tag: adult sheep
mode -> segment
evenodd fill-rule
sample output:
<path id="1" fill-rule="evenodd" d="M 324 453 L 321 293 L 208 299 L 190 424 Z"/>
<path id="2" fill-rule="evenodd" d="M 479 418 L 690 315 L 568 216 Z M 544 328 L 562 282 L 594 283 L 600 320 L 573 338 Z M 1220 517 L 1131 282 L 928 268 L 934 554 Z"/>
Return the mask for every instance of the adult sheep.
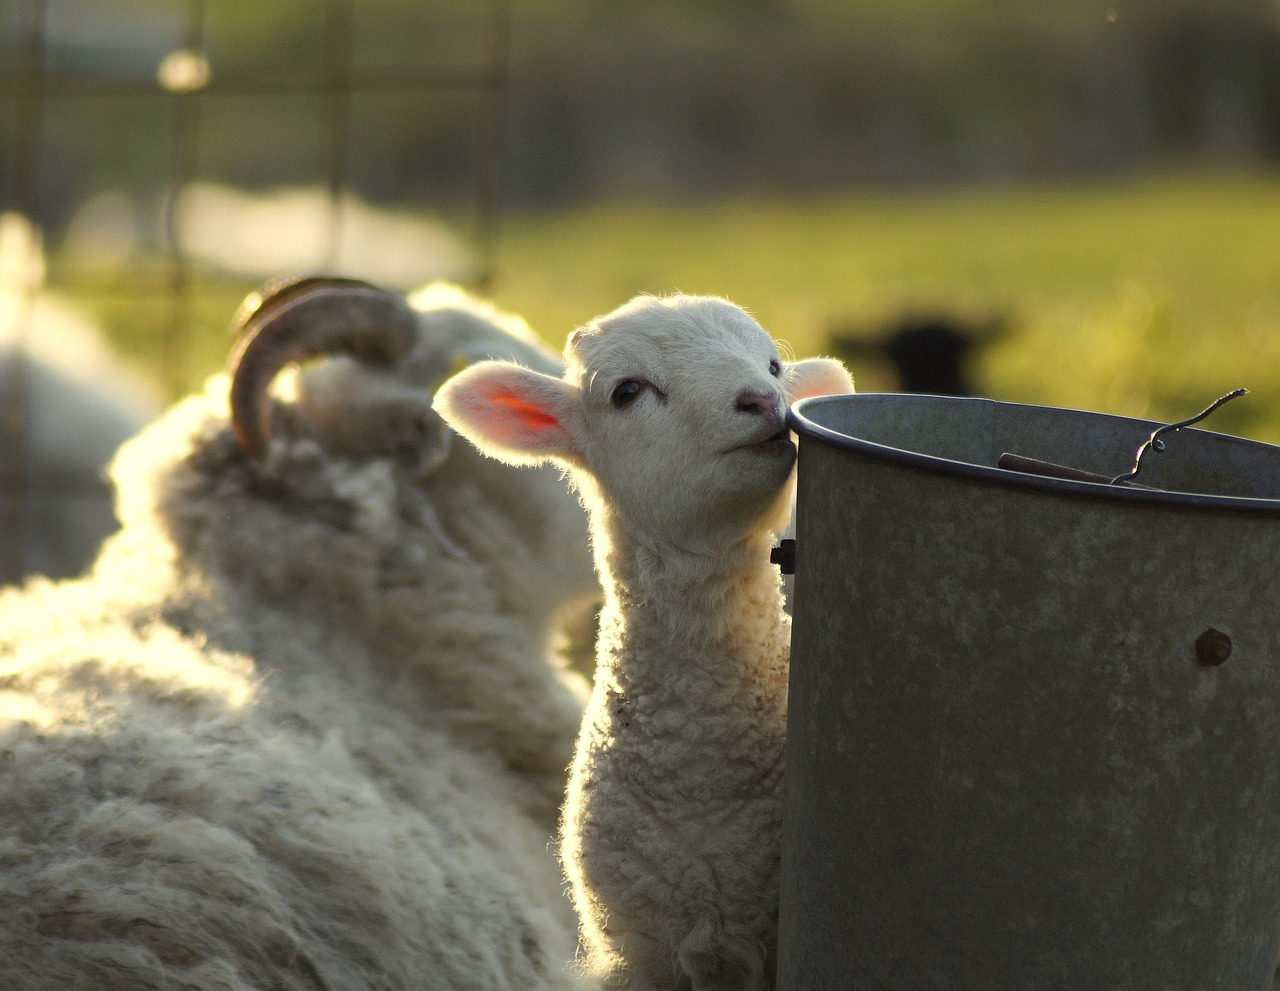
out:
<path id="1" fill-rule="evenodd" d="M 431 408 L 431 388 L 459 363 L 498 355 L 553 372 L 561 366 L 517 323 L 443 288 L 412 300 L 350 280 L 303 279 L 247 301 L 230 392 L 225 376 L 169 411 L 124 447 L 112 468 L 123 525 L 86 578 L 0 594 L 0 986 L 9 991 L 194 989 L 198 991 L 342 991 L 437 988 L 546 989 L 570 986 L 577 927 L 549 849 L 581 713 L 582 692 L 545 654 L 556 608 L 594 590 L 584 515 L 555 471 L 512 471 L 455 442 Z M 342 351 L 301 376 L 294 401 L 272 400 L 266 390 L 283 365 Z"/>
<path id="2" fill-rule="evenodd" d="M 68 578 L 82 573 L 93 562 L 103 540 L 118 527 L 103 470 L 121 443 L 160 411 L 156 389 L 111 351 L 95 323 L 68 300 L 42 287 L 44 263 L 37 232 L 21 214 L 0 212 L 0 582 L 18 581 L 29 573 Z"/>

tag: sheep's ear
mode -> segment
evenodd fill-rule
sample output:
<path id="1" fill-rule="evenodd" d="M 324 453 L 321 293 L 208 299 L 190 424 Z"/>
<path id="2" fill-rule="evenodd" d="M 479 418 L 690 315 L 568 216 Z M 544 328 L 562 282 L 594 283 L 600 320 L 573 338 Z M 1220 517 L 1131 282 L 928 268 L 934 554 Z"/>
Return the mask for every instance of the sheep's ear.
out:
<path id="1" fill-rule="evenodd" d="M 794 403 L 802 399 L 816 396 L 849 394 L 854 392 L 853 378 L 841 362 L 833 359 L 815 358 L 787 364 L 784 383 L 788 402 Z"/>
<path id="2" fill-rule="evenodd" d="M 538 464 L 552 458 L 574 461 L 580 449 L 572 431 L 578 414 L 579 391 L 562 380 L 509 362 L 484 360 L 468 368 L 444 383 L 436 393 L 434 407 L 451 427 L 486 454 L 513 464 Z"/>

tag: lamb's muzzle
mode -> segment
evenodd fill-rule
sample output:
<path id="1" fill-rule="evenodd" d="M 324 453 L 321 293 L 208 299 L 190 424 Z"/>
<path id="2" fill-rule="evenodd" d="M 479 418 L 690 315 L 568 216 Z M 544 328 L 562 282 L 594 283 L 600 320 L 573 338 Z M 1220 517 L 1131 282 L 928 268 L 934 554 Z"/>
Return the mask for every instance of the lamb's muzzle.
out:
<path id="1" fill-rule="evenodd" d="M 415 311 L 400 293 L 359 280 L 334 276 L 310 276 L 283 281 L 248 296 L 231 322 L 236 344 L 230 363 L 232 377 L 230 400 L 232 424 L 242 449 L 253 459 L 262 459 L 270 436 L 270 404 L 267 392 L 274 378 L 287 364 L 326 354 L 344 353 L 363 362 L 385 366 L 395 363 L 413 347 L 417 327 Z"/>

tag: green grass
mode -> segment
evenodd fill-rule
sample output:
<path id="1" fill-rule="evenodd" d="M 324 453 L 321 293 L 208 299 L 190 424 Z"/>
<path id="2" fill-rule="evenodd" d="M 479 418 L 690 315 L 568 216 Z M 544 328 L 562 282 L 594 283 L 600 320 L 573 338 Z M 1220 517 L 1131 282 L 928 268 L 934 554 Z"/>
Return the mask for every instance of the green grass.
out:
<path id="1" fill-rule="evenodd" d="M 494 293 L 499 304 L 523 315 L 557 350 L 570 330 L 642 291 L 715 293 L 741 303 L 800 357 L 825 351 L 832 327 L 869 333 L 904 310 L 933 309 L 975 317 L 1005 317 L 1009 332 L 985 352 L 975 372 L 982 393 L 995 398 L 1174 420 L 1193 414 L 1223 393 L 1245 385 L 1253 394 L 1221 409 L 1205 426 L 1280 443 L 1280 177 L 1183 177 L 1088 188 L 1028 188 L 750 200 L 684 205 L 602 205 L 573 211 L 506 217 Z M 102 310 L 113 339 L 179 392 L 191 387 L 225 360 L 227 321 L 248 284 L 198 283 L 190 301 L 191 339 L 175 348 L 154 345 L 174 315 L 171 304 L 117 287 Z M 887 367 L 862 362 L 853 369 L 862 392 L 893 386 Z M 92 297 L 101 286 L 58 287 Z"/>
<path id="2" fill-rule="evenodd" d="M 1008 320 L 1009 333 L 987 351 L 976 371 L 982 393 L 999 399 L 1067 406 L 1170 420 L 1193 414 L 1221 394 L 1243 384 L 1254 394 L 1219 410 L 1206 427 L 1280 441 L 1280 177 L 1155 179 L 1095 188 L 1026 188 L 726 202 L 689 206 L 611 205 L 547 215 L 509 217 L 505 224 L 496 294 L 499 303 L 522 314 L 556 347 L 574 326 L 642 291 L 723 294 L 749 309 L 800 356 L 823 351 L 833 327 L 872 329 L 905 310 L 932 310 Z M 854 369 L 863 392 L 892 385 L 887 369 L 867 364 Z"/>

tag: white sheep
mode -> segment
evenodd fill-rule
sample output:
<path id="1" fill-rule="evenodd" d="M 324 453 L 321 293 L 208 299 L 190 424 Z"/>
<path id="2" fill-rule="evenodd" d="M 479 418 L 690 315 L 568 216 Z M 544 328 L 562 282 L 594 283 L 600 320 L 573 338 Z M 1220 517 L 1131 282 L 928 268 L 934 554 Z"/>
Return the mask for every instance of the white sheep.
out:
<path id="1" fill-rule="evenodd" d="M 119 445 L 160 410 L 155 388 L 110 351 L 91 319 L 68 301 L 42 287 L 44 263 L 37 232 L 27 219 L 13 212 L 0 214 L 0 580 L 17 580 L 30 573 L 64 578 L 79 574 L 92 562 L 103 540 L 118 527 L 103 472 Z"/>
<path id="2" fill-rule="evenodd" d="M 586 691 L 545 654 L 556 608 L 595 591 L 584 513 L 554 469 L 512 471 L 455 442 L 431 406 L 431 388 L 461 361 L 499 355 L 552 373 L 562 366 L 519 325 L 441 288 L 414 300 L 347 280 L 303 279 L 252 301 L 244 310 L 229 414 L 225 376 L 169 411 L 124 447 L 113 468 L 123 525 L 86 578 L 0 593 L 0 987 L 8 991 L 396 991 L 400 989 L 552 989 L 573 987 L 577 926 L 551 845 Z M 271 400 L 266 391 L 282 364 L 343 351 L 299 378 L 297 401 Z"/>
<path id="3" fill-rule="evenodd" d="M 782 608 L 779 573 L 768 561 L 774 533 L 787 522 L 795 448 L 785 425 L 786 404 L 805 396 L 853 390 L 843 365 L 823 359 L 784 363 L 773 340 L 741 309 L 717 297 L 642 297 L 573 333 L 566 348 L 567 369 L 562 379 L 501 362 L 480 363 L 444 384 L 435 406 L 462 435 L 496 458 L 515 464 L 554 461 L 568 468 L 590 511 L 595 558 L 605 593 L 594 688 L 577 746 L 563 825 L 563 858 L 581 921 L 585 972 L 615 987 L 760 990 L 773 986 L 790 623 Z"/>

